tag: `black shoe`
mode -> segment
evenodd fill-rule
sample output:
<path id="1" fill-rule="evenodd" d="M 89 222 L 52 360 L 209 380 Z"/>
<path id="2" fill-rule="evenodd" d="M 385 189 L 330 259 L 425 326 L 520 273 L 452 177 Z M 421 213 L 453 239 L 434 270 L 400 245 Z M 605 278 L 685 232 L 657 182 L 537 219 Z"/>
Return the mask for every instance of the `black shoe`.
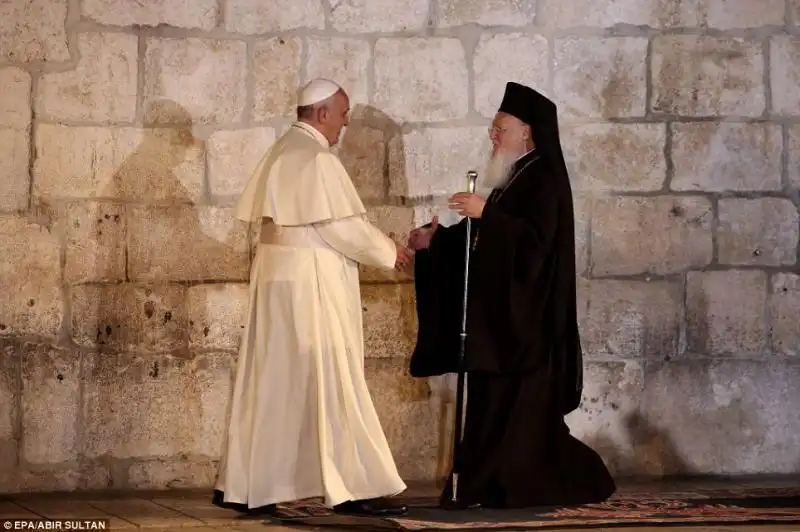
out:
<path id="1" fill-rule="evenodd" d="M 224 500 L 224 492 L 215 489 L 212 500 L 212 504 L 221 508 L 233 510 L 251 516 L 257 516 L 264 515 L 273 516 L 277 515 L 277 504 L 272 504 L 253 508 L 249 508 L 247 504 L 240 503 L 226 502 Z"/>
<path id="2" fill-rule="evenodd" d="M 350 501 L 334 506 L 334 512 L 338 514 L 361 516 L 382 517 L 398 516 L 407 513 L 407 506 L 390 501 L 384 498 L 371 499 L 354 501 Z"/>

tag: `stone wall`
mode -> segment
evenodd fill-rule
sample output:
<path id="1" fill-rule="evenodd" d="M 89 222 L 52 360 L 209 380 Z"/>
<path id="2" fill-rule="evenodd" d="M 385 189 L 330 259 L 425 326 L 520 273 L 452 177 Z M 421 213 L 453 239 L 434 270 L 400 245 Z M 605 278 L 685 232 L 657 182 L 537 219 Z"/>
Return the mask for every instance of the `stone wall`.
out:
<path id="1" fill-rule="evenodd" d="M 620 474 L 800 472 L 799 365 L 798 189 L 800 169 L 800 0 L 361 0 L 28 0 L 0 4 L 0 298 L 0 489 L 9 491 L 87 488 L 211 486 L 225 426 L 253 246 L 252 233 L 232 218 L 231 208 L 259 157 L 291 122 L 296 86 L 319 74 L 342 81 L 353 99 L 353 121 L 339 150 L 377 224 L 401 237 L 442 209 L 442 200 L 462 187 L 467 169 L 481 169 L 487 153 L 487 128 L 508 79 L 532 84 L 557 100 L 576 198 L 582 334 L 587 355 L 585 404 L 568 422 Z M 434 479 L 446 456 L 446 418 L 440 397 L 404 372 L 416 332 L 410 276 L 363 270 L 363 296 L 370 385 L 403 476 L 409 479 Z"/>

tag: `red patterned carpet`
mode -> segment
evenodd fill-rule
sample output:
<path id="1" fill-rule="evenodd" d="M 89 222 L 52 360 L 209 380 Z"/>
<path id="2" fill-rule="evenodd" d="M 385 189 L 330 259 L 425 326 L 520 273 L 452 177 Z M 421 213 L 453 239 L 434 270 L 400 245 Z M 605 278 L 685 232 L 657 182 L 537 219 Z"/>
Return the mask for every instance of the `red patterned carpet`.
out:
<path id="1" fill-rule="evenodd" d="M 560 528 L 577 528 L 596 529 L 611 526 L 679 526 L 753 524 L 800 524 L 800 486 L 775 488 L 763 487 L 739 487 L 708 489 L 696 489 L 656 493 L 638 492 L 621 494 L 602 504 L 565 508 L 540 508 L 521 510 L 473 510 L 454 512 L 437 509 L 434 498 L 417 497 L 405 499 L 410 507 L 409 513 L 401 518 L 386 519 L 345 517 L 332 514 L 317 501 L 305 501 L 281 508 L 283 524 L 327 526 L 352 530 L 446 531 L 503 530 L 556 530 Z"/>

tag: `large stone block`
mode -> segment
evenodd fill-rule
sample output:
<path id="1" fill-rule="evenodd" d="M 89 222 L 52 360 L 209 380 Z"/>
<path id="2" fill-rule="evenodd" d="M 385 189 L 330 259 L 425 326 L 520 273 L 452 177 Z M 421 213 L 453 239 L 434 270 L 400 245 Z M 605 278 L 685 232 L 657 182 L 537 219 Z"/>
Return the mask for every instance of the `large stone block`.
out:
<path id="1" fill-rule="evenodd" d="M 732 115 L 752 117 L 761 116 L 766 106 L 763 47 L 759 41 L 742 39 L 691 35 L 667 35 L 653 38 L 652 67 L 653 85 L 651 103 L 653 112 L 686 116 L 717 116 Z"/>
<path id="2" fill-rule="evenodd" d="M 588 119 L 642 116 L 646 113 L 647 55 L 648 39 L 643 37 L 609 37 L 605 38 L 568 38 L 555 40 L 554 49 L 554 90 L 560 109 L 560 115 L 567 119 Z"/>
<path id="3" fill-rule="evenodd" d="M 409 235 L 414 226 L 414 209 L 406 207 L 385 205 L 368 208 L 367 219 L 396 242 L 402 245 L 407 245 Z M 410 266 L 405 270 L 401 271 L 393 270 L 387 270 L 360 265 L 360 281 L 365 282 L 407 282 L 412 278 L 413 270 Z"/>
<path id="4" fill-rule="evenodd" d="M 563 127 L 562 144 L 565 158 L 567 162 L 574 189 L 591 193 L 601 193 L 615 191 L 628 192 L 632 191 L 643 192 L 660 190 L 663 186 L 666 178 L 666 162 L 664 152 L 666 137 L 666 126 L 662 124 L 620 124 L 601 123 Z M 624 157 L 626 164 L 620 165 L 620 157 Z"/>
<path id="5" fill-rule="evenodd" d="M 422 30 L 428 25 L 429 0 L 409 0 L 403 4 L 389 0 L 378 1 L 374 0 L 336 0 L 331 3 L 331 14 L 332 26 L 337 31 L 351 33 L 397 32 L 417 32 Z"/>
<path id="6" fill-rule="evenodd" d="M 294 117 L 297 103 L 297 92 L 299 84 L 299 69 L 301 57 L 302 43 L 299 38 L 289 37 L 266 39 L 253 45 L 253 66 L 252 75 L 254 79 L 254 100 L 252 113 L 255 120 L 262 121 L 277 118 L 287 118 Z"/>
<path id="7" fill-rule="evenodd" d="M 556 0 L 543 0 L 540 4 L 540 23 L 560 28 L 579 27 L 612 27 L 625 25 L 648 26 L 655 28 L 669 28 L 682 27 L 724 30 L 758 27 L 768 25 L 782 25 L 784 16 L 784 0 L 768 0 L 755 4 L 746 0 L 594 0 L 580 0 L 567 3 Z"/>
<path id="8" fill-rule="evenodd" d="M 241 335 L 245 327 L 248 303 L 248 285 L 244 283 L 214 283 L 197 285 L 188 289 L 187 302 L 189 321 L 189 346 L 192 350 L 196 348 L 207 349 L 238 349 Z"/>
<path id="9" fill-rule="evenodd" d="M 29 135 L 27 129 L 6 129 L 0 128 L 0 211 L 13 211 L 25 209 L 28 205 L 30 185 L 29 166 L 30 162 Z"/>
<path id="10" fill-rule="evenodd" d="M 687 276 L 686 301 L 688 351 L 695 353 L 720 355 L 739 354 L 762 354 L 766 347 L 766 328 L 765 319 L 767 300 L 767 274 L 761 271 L 741 270 L 727 270 L 729 271 L 689 272 Z"/>
<path id="11" fill-rule="evenodd" d="M 678 191 L 760 191 L 781 189 L 781 155 L 783 143 L 780 125 L 767 123 L 720 123 L 701 122 L 697 123 L 672 123 L 673 139 L 671 155 L 674 171 L 670 189 Z"/>
<path id="12" fill-rule="evenodd" d="M 60 245 L 58 237 L 47 227 L 23 217 L 9 215 L 0 217 L 0 269 L 0 293 L 4 294 L 0 301 L 0 335 L 31 335 L 54 337 L 58 334 L 63 315 L 63 296 L 61 286 Z"/>
<path id="13" fill-rule="evenodd" d="M 199 355 L 192 359 L 167 356 L 152 356 L 146 357 L 130 354 L 98 354 L 87 355 L 84 364 L 85 455 L 89 458 L 108 456 L 115 458 L 152 458 L 191 455 L 219 456 L 222 437 L 227 428 L 226 423 L 230 389 L 230 356 L 223 354 Z"/>
<path id="14" fill-rule="evenodd" d="M 796 36 L 777 36 L 770 41 L 770 75 L 772 103 L 772 110 L 776 113 L 795 116 L 800 115 L 800 98 L 797 88 L 800 83 L 800 38 Z"/>
<path id="15" fill-rule="evenodd" d="M 426 380 L 408 377 L 407 361 L 400 359 L 371 359 L 366 361 L 365 370 L 368 385 L 385 433 L 401 476 L 405 481 L 424 480 L 433 480 L 436 474 L 437 456 L 443 451 L 442 446 L 450 446 L 451 442 L 446 438 L 443 442 L 440 433 L 443 428 L 441 402 L 431 398 Z"/>
<path id="16" fill-rule="evenodd" d="M 772 347 L 773 351 L 782 355 L 793 356 L 800 354 L 800 330 L 797 326 L 797 317 L 800 313 L 800 275 L 787 273 L 777 273 L 772 277 L 770 289 L 769 306 L 769 313 Z"/>
<path id="17" fill-rule="evenodd" d="M 351 109 L 357 104 L 366 104 L 369 100 L 368 78 L 365 74 L 371 58 L 371 47 L 369 42 L 365 40 L 340 38 L 310 38 L 307 42 L 307 50 L 308 59 L 306 67 L 306 79 L 310 80 L 319 77 L 329 78 L 336 81 L 347 93 L 350 99 Z M 350 112 L 354 117 L 360 114 Z"/>
<path id="18" fill-rule="evenodd" d="M 707 199 L 694 197 L 622 197 L 597 199 L 592 205 L 591 270 L 593 275 L 618 275 L 648 273 L 655 274 L 667 274 L 680 272 L 688 268 L 699 268 L 708 265 L 712 259 L 712 215 L 711 204 Z"/>
<path id="19" fill-rule="evenodd" d="M 165 25 L 183 28 L 210 30 L 215 28 L 218 15 L 218 0 L 195 0 L 190 5 L 181 0 L 156 0 L 145 3 L 137 0 L 82 0 L 81 7 L 82 15 L 101 24 L 119 26 L 154 26 Z"/>
<path id="20" fill-rule="evenodd" d="M 231 32 L 249 34 L 260 34 L 304 28 L 323 29 L 325 24 L 324 10 L 321 0 L 274 0 L 266 3 L 260 0 L 231 0 L 225 3 L 225 28 Z"/>
<path id="21" fill-rule="evenodd" d="M 21 378 L 21 360 L 19 347 L 14 343 L 3 341 L 0 345 L 0 403 L 3 407 L 0 411 L 0 452 L 4 458 L 0 463 L 0 489 L 8 493 L 16 482 L 15 474 L 17 467 L 19 447 L 19 435 L 18 431 L 20 410 L 20 392 L 19 385 Z"/>
<path id="22" fill-rule="evenodd" d="M 800 366 L 795 361 L 779 360 L 690 360 L 653 363 L 646 367 L 644 384 L 640 397 L 643 421 L 638 428 L 639 436 L 634 435 L 634 441 L 641 450 L 661 458 L 662 467 L 658 470 L 652 467 L 650 473 L 702 475 L 706 474 L 733 475 L 797 473 L 797 449 L 800 444 L 800 413 L 795 405 L 800 398 L 800 389 L 796 384 L 800 375 Z"/>
<path id="23" fill-rule="evenodd" d="M 178 106 L 183 108 L 181 115 L 187 115 L 193 123 L 204 124 L 233 123 L 242 121 L 244 117 L 246 94 L 247 44 L 240 41 L 191 38 L 151 38 L 146 41 L 144 60 L 144 82 L 145 120 L 158 123 L 174 123 L 176 118 L 174 108 Z M 187 119 L 181 116 L 179 123 L 186 123 Z"/>
<path id="24" fill-rule="evenodd" d="M 587 316 L 582 331 L 582 342 L 587 356 L 609 356 L 623 358 L 671 358 L 678 354 L 683 289 L 680 283 L 669 281 L 634 281 L 594 280 L 589 283 L 588 306 Z"/>
<path id="25" fill-rule="evenodd" d="M 136 35 L 117 33 L 79 33 L 77 39 L 79 58 L 75 68 L 67 71 L 46 73 L 42 75 L 38 84 L 36 104 L 37 115 L 54 120 L 66 120 L 100 122 L 133 122 L 136 116 L 138 39 Z"/>
<path id="26" fill-rule="evenodd" d="M 228 280 L 243 281 L 248 279 L 249 255 L 246 226 L 233 217 L 233 209 L 209 206 L 198 207 L 185 205 L 168 207 L 152 206 L 129 207 L 128 274 L 131 280 L 195 280 Z"/>
<path id="27" fill-rule="evenodd" d="M 718 259 L 721 264 L 742 265 L 793 265 L 797 262 L 798 240 L 798 229 L 800 225 L 800 217 L 797 209 L 791 200 L 783 198 L 772 198 L 750 199 L 731 198 L 719 200 L 719 222 L 717 232 Z"/>
<path id="28" fill-rule="evenodd" d="M 643 390 L 644 368 L 639 361 L 602 362 L 591 361 L 584 364 L 584 391 L 580 408 L 564 418 L 573 434 L 600 454 L 611 471 L 621 475 L 643 475 L 650 465 L 631 433 L 632 425 L 636 418 L 639 405 L 639 397 Z"/>
<path id="29" fill-rule="evenodd" d="M 531 86 L 545 94 L 549 92 L 546 84 L 549 77 L 549 44 L 544 36 L 519 33 L 508 34 L 482 34 L 473 55 L 474 86 L 474 109 L 483 116 L 489 118 L 494 116 L 502 99 L 507 81 L 514 81 Z M 447 83 L 451 96 L 455 96 L 454 91 L 460 81 L 452 78 Z"/>
<path id="30" fill-rule="evenodd" d="M 439 17 L 436 26 L 446 28 L 469 24 L 477 24 L 483 26 L 525 26 L 533 23 L 535 19 L 536 3 L 530 1 L 508 0 L 441 0 L 439 7 Z"/>
<path id="31" fill-rule="evenodd" d="M 63 462 L 77 461 L 80 456 L 81 393 L 82 383 L 80 351 L 59 350 L 41 345 L 25 349 L 22 358 L 22 424 L 23 432 L 21 454 L 23 460 L 30 464 L 51 464 Z"/>
<path id="32" fill-rule="evenodd" d="M 216 197 L 238 197 L 242 192 L 262 158 L 275 141 L 275 132 L 273 128 L 253 128 L 228 131 L 218 131 L 212 134 L 208 142 L 208 162 L 209 186 L 211 194 Z"/>
<path id="33" fill-rule="evenodd" d="M 788 177 L 793 186 L 800 186 L 800 124 L 799 124 L 788 127 L 788 134 L 787 157 L 788 161 Z"/>
<path id="34" fill-rule="evenodd" d="M 407 359 L 411 354 L 415 345 L 417 326 L 413 284 L 407 283 L 382 283 L 384 284 L 365 285 L 361 287 L 361 294 L 363 309 L 364 336 L 366 356 L 370 358 L 398 358 Z"/>
<path id="35" fill-rule="evenodd" d="M 479 172 L 477 184 L 481 181 L 483 171 L 490 153 L 490 145 L 487 129 L 483 127 L 461 127 L 459 128 L 432 128 L 415 130 L 393 139 L 390 154 L 390 185 L 389 192 L 392 197 L 419 198 L 433 197 L 441 201 L 460 191 L 464 191 L 467 185 L 466 172 L 473 169 Z"/>
<path id="36" fill-rule="evenodd" d="M 69 204 L 65 213 L 66 251 L 64 277 L 66 281 L 74 283 L 124 281 L 126 265 L 126 220 L 124 206 L 114 203 L 86 202 Z"/>
<path id="37" fill-rule="evenodd" d="M 368 205 L 379 205 L 385 203 L 388 188 L 387 161 L 393 140 L 400 136 L 400 126 L 383 113 L 374 108 L 357 104 L 352 110 L 353 117 L 338 145 L 334 147 L 334 151 L 340 158 L 342 163 L 347 170 L 363 202 Z"/>
<path id="38" fill-rule="evenodd" d="M 28 0 L 21 2 L 12 1 L 0 3 L 0 61 L 26 63 L 43 61 L 48 62 L 57 62 L 70 60 L 70 55 L 67 39 L 66 25 L 68 0 Z"/>
<path id="39" fill-rule="evenodd" d="M 33 170 L 34 195 L 45 199 L 72 198 L 114 198 L 143 201 L 173 200 L 178 201 L 193 201 L 203 195 L 204 158 L 196 140 L 189 138 L 189 132 L 182 129 L 153 129 L 74 127 L 41 124 L 36 129 L 36 159 Z"/>
<path id="40" fill-rule="evenodd" d="M 375 45 L 375 67 L 373 104 L 381 111 L 398 121 L 438 121 L 461 118 L 468 114 L 468 77 L 465 54 L 461 41 L 454 38 L 413 38 L 380 38 Z"/>
<path id="41" fill-rule="evenodd" d="M 126 488 L 140 490 L 167 490 L 201 488 L 209 488 L 215 484 L 219 470 L 219 462 L 208 460 L 154 459 L 133 462 L 127 470 L 127 479 Z M 184 502 L 180 499 L 169 498 L 164 500 L 153 501 L 160 508 L 178 502 Z M 196 507 L 192 509 L 180 508 L 171 508 L 179 511 L 183 509 L 188 513 L 198 515 L 200 511 Z M 206 523 L 215 518 L 211 516 L 201 520 Z M 198 504 L 193 499 L 183 499 L 191 504 Z M 220 516 L 220 523 L 226 518 Z M 181 519 L 189 520 L 181 515 Z"/>
<path id="42" fill-rule="evenodd" d="M 3 97 L 0 101 L 0 128 L 24 130 L 30 126 L 31 118 L 30 102 L 31 98 L 31 75 L 20 68 L 9 67 L 0 69 L 0 84 L 3 88 Z"/>
<path id="43" fill-rule="evenodd" d="M 186 288 L 178 285 L 139 285 L 126 283 L 110 285 L 81 285 L 72 288 L 72 337 L 77 344 L 89 347 L 104 347 L 110 350 L 135 351 L 166 351 L 185 348 L 187 344 Z"/>

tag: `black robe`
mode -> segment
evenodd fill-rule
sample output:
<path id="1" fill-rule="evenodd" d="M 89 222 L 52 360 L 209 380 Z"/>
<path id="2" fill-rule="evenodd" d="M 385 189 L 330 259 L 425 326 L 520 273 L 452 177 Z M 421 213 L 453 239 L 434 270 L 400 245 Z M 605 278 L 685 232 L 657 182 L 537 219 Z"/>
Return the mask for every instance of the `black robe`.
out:
<path id="1" fill-rule="evenodd" d="M 583 380 L 581 348 L 577 323 L 574 217 L 569 177 L 554 171 L 535 150 L 517 161 L 504 191 L 495 190 L 488 199 L 481 219 L 472 219 L 474 248 L 470 259 L 465 369 L 468 373 L 466 418 L 463 443 L 459 457 L 459 498 L 463 504 L 480 504 L 487 507 L 518 507 L 590 503 L 605 500 L 615 491 L 615 483 L 598 454 L 570 435 L 563 416 L 579 407 Z M 415 281 L 419 322 L 417 344 L 409 364 L 412 377 L 425 377 L 458 371 L 463 294 L 466 224 L 464 219 L 458 225 L 438 228 L 428 249 L 416 252 Z M 449 498 L 450 482 L 441 497 Z"/>

